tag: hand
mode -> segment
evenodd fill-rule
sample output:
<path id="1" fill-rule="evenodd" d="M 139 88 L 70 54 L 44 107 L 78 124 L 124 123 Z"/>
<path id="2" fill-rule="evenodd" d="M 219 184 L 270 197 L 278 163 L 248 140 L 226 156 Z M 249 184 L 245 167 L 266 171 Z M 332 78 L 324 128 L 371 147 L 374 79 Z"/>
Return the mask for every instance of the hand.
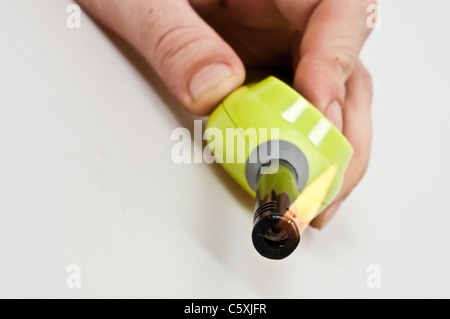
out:
<path id="1" fill-rule="evenodd" d="M 342 190 L 335 202 L 320 216 L 313 221 L 312 226 L 322 228 L 336 212 L 342 202 L 359 182 L 366 170 L 369 161 L 371 141 L 371 113 L 372 85 L 370 76 L 358 57 L 361 49 L 371 30 L 367 25 L 367 8 L 374 0 L 165 0 L 77 0 L 87 11 L 134 46 L 150 63 L 175 97 L 188 109 L 197 114 L 207 114 L 227 95 L 243 84 L 245 77 L 244 65 L 254 65 L 291 66 L 294 71 L 294 87 L 322 112 L 340 129 L 354 147 L 355 153 L 345 177 Z"/>

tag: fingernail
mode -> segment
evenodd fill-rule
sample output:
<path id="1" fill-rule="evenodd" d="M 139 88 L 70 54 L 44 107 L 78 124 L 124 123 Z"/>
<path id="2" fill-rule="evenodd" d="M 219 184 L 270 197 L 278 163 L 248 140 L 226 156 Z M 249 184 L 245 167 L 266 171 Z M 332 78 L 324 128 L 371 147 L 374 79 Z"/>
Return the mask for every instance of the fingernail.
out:
<path id="1" fill-rule="evenodd" d="M 331 103 L 330 104 L 325 113 L 325 115 L 334 125 L 338 130 L 342 132 L 343 128 L 343 119 L 342 108 L 339 102 L 335 101 Z"/>
<path id="2" fill-rule="evenodd" d="M 321 229 L 327 226 L 329 223 L 337 213 L 339 209 L 343 202 L 344 201 L 340 200 L 329 207 L 325 213 L 325 214 L 321 227 L 320 227 Z"/>
<path id="3" fill-rule="evenodd" d="M 233 70 L 228 66 L 224 64 L 213 64 L 208 66 L 203 69 L 192 78 L 189 87 L 191 95 L 194 100 L 198 100 L 202 95 L 212 90 L 220 85 L 225 81 L 233 76 Z"/>

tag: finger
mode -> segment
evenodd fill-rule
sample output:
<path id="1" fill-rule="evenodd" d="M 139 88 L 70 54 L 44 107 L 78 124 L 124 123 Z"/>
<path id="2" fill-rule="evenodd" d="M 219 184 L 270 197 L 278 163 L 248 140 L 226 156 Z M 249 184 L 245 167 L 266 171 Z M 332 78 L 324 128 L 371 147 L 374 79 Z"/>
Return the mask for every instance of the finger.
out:
<path id="1" fill-rule="evenodd" d="M 371 75 L 359 59 L 355 69 L 347 84 L 347 96 L 345 101 L 344 114 L 344 128 L 343 133 L 352 145 L 354 150 L 354 154 L 350 163 L 344 179 L 344 183 L 340 195 L 340 199 L 345 199 L 361 180 L 367 170 L 370 158 L 372 137 L 372 120 L 371 107 L 373 95 L 373 87 Z"/>
<path id="2" fill-rule="evenodd" d="M 195 12 L 190 6 L 187 0 L 162 1 L 158 0 L 110 0 L 106 1 L 98 0 L 78 0 L 82 5 L 94 16 L 133 45 L 150 63 L 175 97 L 187 108 L 192 112 L 203 115 L 209 112 L 226 96 L 243 83 L 245 76 L 244 66 L 238 56 Z"/>
<path id="3" fill-rule="evenodd" d="M 347 83 L 347 94 L 343 110 L 343 117 L 344 125 L 343 132 L 354 148 L 354 154 L 345 175 L 342 188 L 335 201 L 319 216 L 311 222 L 311 226 L 321 229 L 326 226 L 338 210 L 342 203 L 361 180 L 365 173 L 369 164 L 372 136 L 372 127 L 371 106 L 373 93 L 372 88 L 372 82 L 370 74 L 359 60 Z"/>
<path id="4" fill-rule="evenodd" d="M 374 3 L 376 0 L 323 0 L 314 8 L 303 35 L 300 49 L 300 61 L 297 67 L 294 82 L 294 87 L 307 97 L 319 110 L 325 114 L 329 105 L 337 103 L 342 106 L 345 98 L 345 85 L 357 61 L 359 53 L 371 30 L 367 25 L 368 14 L 367 9 L 368 5 Z"/>

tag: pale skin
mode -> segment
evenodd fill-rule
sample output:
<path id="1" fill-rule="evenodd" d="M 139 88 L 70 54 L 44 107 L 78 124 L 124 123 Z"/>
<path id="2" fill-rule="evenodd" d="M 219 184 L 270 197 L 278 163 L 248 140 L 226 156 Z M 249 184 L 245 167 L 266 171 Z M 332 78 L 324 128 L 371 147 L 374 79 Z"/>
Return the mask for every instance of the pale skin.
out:
<path id="1" fill-rule="evenodd" d="M 355 152 L 346 174 L 341 192 L 328 209 L 313 221 L 313 227 L 323 228 L 335 214 L 341 205 L 365 174 L 369 162 L 372 133 L 371 104 L 372 98 L 372 83 L 370 74 L 359 59 L 360 52 L 371 31 L 367 24 L 368 15 L 367 8 L 376 0 L 78 0 L 79 4 L 92 16 L 125 39 L 141 53 L 161 78 L 173 95 L 186 108 L 195 114 L 208 115 L 222 99 L 245 82 L 245 66 L 290 66 L 294 72 L 293 86 L 334 123 L 343 132 L 354 148 Z"/>

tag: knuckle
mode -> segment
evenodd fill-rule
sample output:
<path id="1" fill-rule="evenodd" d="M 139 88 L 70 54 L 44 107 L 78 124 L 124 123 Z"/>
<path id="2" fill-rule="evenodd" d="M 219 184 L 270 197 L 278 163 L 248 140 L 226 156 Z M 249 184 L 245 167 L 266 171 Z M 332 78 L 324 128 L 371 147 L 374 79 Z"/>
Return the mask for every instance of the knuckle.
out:
<path id="1" fill-rule="evenodd" d="M 353 161 L 353 167 L 352 171 L 347 173 L 344 179 L 344 185 L 341 192 L 340 197 L 345 200 L 352 192 L 358 185 L 364 177 L 369 167 L 370 163 L 369 159 L 365 160 L 359 159 L 356 156 Z"/>
<path id="2" fill-rule="evenodd" d="M 358 181 L 361 180 L 366 173 L 369 167 L 370 161 L 370 152 L 367 152 L 367 154 L 362 155 L 360 161 L 358 180 Z"/>
<path id="3" fill-rule="evenodd" d="M 334 59 L 332 63 L 333 63 L 334 67 L 337 71 L 343 75 L 345 81 L 348 77 L 349 77 L 353 70 L 355 65 L 355 59 L 352 54 L 350 49 L 344 48 L 340 48 L 335 50 L 335 53 L 333 57 Z"/>
<path id="4" fill-rule="evenodd" d="M 374 94 L 374 90 L 373 79 L 370 73 L 368 72 L 364 75 L 365 77 L 365 81 L 366 85 L 365 87 L 368 92 L 369 95 L 371 99 L 373 98 Z"/>
<path id="5" fill-rule="evenodd" d="M 196 26 L 188 25 L 181 25 L 179 26 L 175 26 L 161 33 L 156 39 L 152 54 L 154 60 L 158 67 L 165 68 L 170 65 L 174 58 L 186 52 L 184 51 L 193 44 L 198 42 L 204 39 Z"/>
<path id="6" fill-rule="evenodd" d="M 363 65 L 361 61 L 360 61 L 358 65 L 360 71 L 361 81 L 364 85 L 363 86 L 368 92 L 369 96 L 372 98 L 374 94 L 374 90 L 373 89 L 374 85 L 373 82 L 373 78 L 368 69 Z"/>
<path id="7" fill-rule="evenodd" d="M 369 167 L 371 150 L 370 146 L 364 145 L 366 146 L 354 147 L 354 149 L 355 153 L 353 161 L 356 182 L 355 185 L 359 182 L 366 173 Z M 370 145 L 370 141 L 369 144 Z"/>

